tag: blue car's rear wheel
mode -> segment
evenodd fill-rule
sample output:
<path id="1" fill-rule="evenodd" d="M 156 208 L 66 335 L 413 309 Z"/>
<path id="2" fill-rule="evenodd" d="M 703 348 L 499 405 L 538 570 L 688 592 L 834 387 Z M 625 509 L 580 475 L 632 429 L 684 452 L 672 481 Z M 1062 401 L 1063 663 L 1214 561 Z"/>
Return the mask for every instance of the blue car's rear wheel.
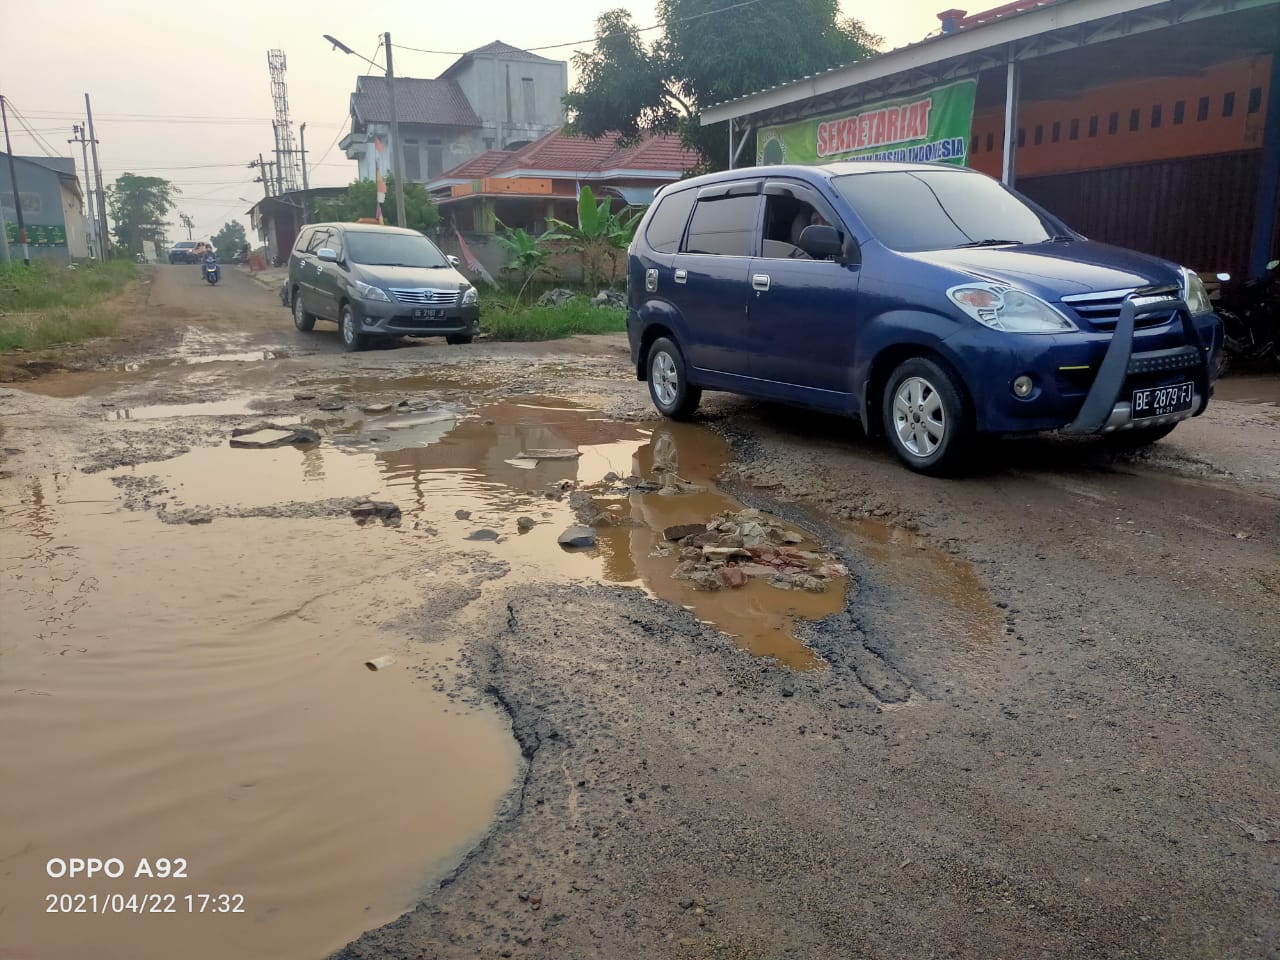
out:
<path id="1" fill-rule="evenodd" d="M 667 417 L 678 420 L 690 417 L 698 407 L 701 398 L 702 388 L 688 384 L 686 365 L 682 353 L 672 340 L 663 337 L 654 341 L 649 350 L 647 362 L 648 368 L 647 380 L 652 401 L 659 412 Z"/>
<path id="2" fill-rule="evenodd" d="M 900 364 L 890 376 L 883 396 L 882 409 L 884 430 L 895 453 L 909 468 L 918 472 L 935 475 L 950 473 L 961 465 L 972 435 L 972 417 L 967 397 L 953 374 L 939 363 L 925 358 L 911 358 Z"/>

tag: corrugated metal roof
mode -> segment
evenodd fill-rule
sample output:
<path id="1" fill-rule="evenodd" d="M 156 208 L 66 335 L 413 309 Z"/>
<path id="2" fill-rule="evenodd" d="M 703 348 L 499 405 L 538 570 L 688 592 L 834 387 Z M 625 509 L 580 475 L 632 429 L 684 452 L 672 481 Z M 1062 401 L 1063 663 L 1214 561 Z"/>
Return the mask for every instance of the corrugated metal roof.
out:
<path id="1" fill-rule="evenodd" d="M 425 79 L 397 77 L 395 81 L 398 119 L 402 123 L 463 127 L 480 127 L 482 124 L 458 84 L 451 79 Z M 360 76 L 357 80 L 356 90 L 352 95 L 352 110 L 361 121 L 386 123 L 390 121 L 390 111 L 386 77 Z"/>

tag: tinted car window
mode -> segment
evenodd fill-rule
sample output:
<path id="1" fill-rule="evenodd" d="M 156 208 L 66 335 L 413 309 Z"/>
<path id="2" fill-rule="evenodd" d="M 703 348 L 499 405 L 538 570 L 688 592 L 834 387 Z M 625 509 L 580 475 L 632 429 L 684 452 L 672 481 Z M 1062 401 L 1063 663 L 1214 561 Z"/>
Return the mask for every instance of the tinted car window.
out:
<path id="1" fill-rule="evenodd" d="M 300 233 L 295 243 L 294 251 L 303 252 L 307 249 L 307 246 L 314 233 L 314 228 L 307 228 Z"/>
<path id="2" fill-rule="evenodd" d="M 759 199 L 756 194 L 699 201 L 696 205 L 684 250 L 689 253 L 710 254 L 728 256 L 751 256 Z"/>
<path id="3" fill-rule="evenodd" d="M 366 265 L 391 265 L 424 268 L 449 267 L 449 262 L 434 244 L 424 236 L 410 234 L 388 233 L 372 231 L 352 231 L 347 237 L 348 258 L 353 262 Z"/>
<path id="4" fill-rule="evenodd" d="M 330 231 L 326 229 L 320 228 L 315 230 L 308 243 L 306 251 L 312 253 L 326 246 Z"/>
<path id="5" fill-rule="evenodd" d="M 669 195 L 661 199 L 646 229 L 645 238 L 654 251 L 661 253 L 674 253 L 678 248 L 697 192 L 691 189 Z"/>
<path id="6" fill-rule="evenodd" d="M 833 183 L 880 241 L 895 251 L 910 252 L 958 247 L 993 240 L 1032 243 L 1047 240 L 1058 231 L 1038 213 L 994 180 L 961 171 L 929 170 L 857 174 L 834 177 Z"/>

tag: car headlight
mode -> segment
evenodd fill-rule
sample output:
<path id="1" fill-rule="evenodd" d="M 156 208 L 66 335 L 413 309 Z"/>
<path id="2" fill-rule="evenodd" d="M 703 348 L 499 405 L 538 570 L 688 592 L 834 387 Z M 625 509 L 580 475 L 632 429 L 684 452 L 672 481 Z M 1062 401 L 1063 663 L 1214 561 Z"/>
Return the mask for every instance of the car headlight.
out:
<path id="1" fill-rule="evenodd" d="M 948 297 L 969 316 L 986 326 L 999 331 L 1036 334 L 1069 332 L 1078 329 L 1073 322 L 1046 302 L 1024 291 L 1004 285 L 989 283 L 973 283 L 953 287 L 947 291 Z"/>
<path id="2" fill-rule="evenodd" d="M 377 287 L 359 280 L 354 280 L 352 283 L 352 288 L 360 298 L 373 301 L 390 302 L 390 299 L 386 292 Z"/>
<path id="3" fill-rule="evenodd" d="M 1182 266 L 1181 271 L 1181 292 L 1184 301 L 1187 305 L 1192 316 L 1202 316 L 1213 312 L 1213 305 L 1203 282 L 1196 273 Z"/>
<path id="4" fill-rule="evenodd" d="M 467 287 L 461 296 L 461 306 L 468 306 L 478 304 L 478 290 L 474 287 Z"/>

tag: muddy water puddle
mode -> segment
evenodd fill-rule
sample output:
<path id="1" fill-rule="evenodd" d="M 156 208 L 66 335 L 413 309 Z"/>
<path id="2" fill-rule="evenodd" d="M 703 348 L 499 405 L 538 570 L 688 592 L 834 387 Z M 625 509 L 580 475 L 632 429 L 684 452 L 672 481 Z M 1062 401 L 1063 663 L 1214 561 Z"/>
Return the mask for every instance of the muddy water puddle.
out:
<path id="1" fill-rule="evenodd" d="M 930 625 L 943 634 L 974 646 L 988 644 L 999 636 L 1002 625 L 998 611 L 986 586 L 971 563 L 941 550 L 916 533 L 874 518 L 866 518 L 854 521 L 837 521 L 856 551 L 872 561 L 877 574 L 894 587 L 925 599 L 937 622 Z M 917 630 L 925 625 L 916 623 Z"/>
<path id="2" fill-rule="evenodd" d="M 0 887 L 6 955 L 35 958 L 86 956 L 280 957 L 325 955 L 361 931 L 396 917 L 485 830 L 516 769 L 517 756 L 505 721 L 490 710 L 461 710 L 408 669 L 423 656 L 408 631 L 383 628 L 393 612 L 411 611 L 435 569 L 391 539 L 352 541 L 349 529 L 324 520 L 272 522 L 220 519 L 216 527 L 171 526 L 84 500 L 107 499 L 95 477 L 35 484 L 18 504 L 5 503 L 0 544 L 5 616 L 0 647 L 0 780 Z M 46 914 L 49 895 L 159 894 L 173 914 Z M 129 872 L 120 880 L 52 879 L 45 872 L 50 857 L 118 857 Z M 133 879 L 138 863 L 162 857 L 187 861 L 183 879 Z M 245 912 L 225 915 L 191 913 L 204 894 L 229 895 Z M 390 654 L 399 664 L 372 674 L 362 664 L 370 656 Z"/>
<path id="3" fill-rule="evenodd" d="M 441 581 L 483 582 L 476 566 L 505 565 L 504 583 L 606 582 L 640 587 L 727 633 L 741 648 L 799 670 L 823 664 L 797 637 L 797 626 L 842 610 L 847 580 L 833 575 L 822 592 L 778 588 L 761 576 L 711 591 L 672 576 L 692 548 L 665 541 L 664 529 L 742 513 L 742 505 L 714 486 L 728 447 L 705 429 L 685 425 L 620 423 L 551 396 L 482 401 L 454 385 L 369 380 L 317 385 L 316 392 L 352 398 L 342 410 L 302 416 L 324 436 L 320 444 L 262 449 L 198 447 L 174 459 L 96 474 L 47 477 L 0 507 L 0 585 L 6 614 L 0 632 L 0 780 L 23 788 L 0 792 L 0 899 L 7 948 L 32 959 L 89 955 L 106 943 L 115 953 L 196 958 L 320 956 L 406 910 L 484 832 L 518 770 L 518 749 L 497 709 L 461 707 L 415 669 L 423 662 L 446 664 L 458 646 L 438 624 L 409 616 Z M 74 857 L 186 859 L 188 876 L 180 880 L 55 881 L 44 874 L 49 857 Z M 164 916 L 44 914 L 45 894 L 174 894 L 177 911 Z M 392 500 L 403 513 L 398 526 L 307 516 L 307 506 L 335 498 Z M 202 525 L 161 523 L 143 510 L 121 510 L 121 488 L 136 484 L 161 491 L 165 507 L 220 510 Z M 893 570 L 906 550 L 889 533 L 861 530 L 869 556 Z M 186 895 L 244 896 L 244 914 L 189 914 Z M 564 550 L 557 538 L 585 512 L 594 516 L 594 546 Z M 217 403 L 131 409 L 130 420 L 213 414 Z M 966 611 L 969 587 L 948 573 L 935 584 L 941 598 Z M 238 397 L 215 415 L 251 415 L 252 397 Z M 276 506 L 282 518 L 235 517 L 235 509 Z M 786 549 L 809 553 L 823 548 L 793 530 Z M 388 394 L 416 388 L 410 406 L 383 408 Z M 381 654 L 395 657 L 392 667 L 370 673 L 363 662 Z"/>

